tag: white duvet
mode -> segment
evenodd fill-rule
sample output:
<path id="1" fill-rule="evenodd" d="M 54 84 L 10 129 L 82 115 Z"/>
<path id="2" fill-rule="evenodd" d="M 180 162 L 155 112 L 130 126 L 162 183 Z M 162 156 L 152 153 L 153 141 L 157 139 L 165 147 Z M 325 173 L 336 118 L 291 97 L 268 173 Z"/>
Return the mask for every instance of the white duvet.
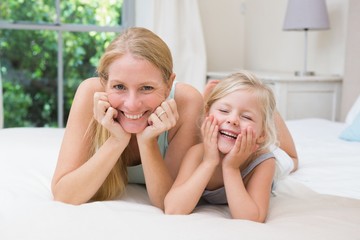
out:
<path id="1" fill-rule="evenodd" d="M 160 210 L 150 205 L 145 189 L 138 185 L 129 185 L 124 197 L 113 201 L 97 202 L 74 206 L 53 201 L 50 188 L 51 179 L 56 164 L 57 156 L 64 129 L 34 128 L 17 128 L 0 130 L 0 239 L 140 239 L 267 239 L 360 239 L 360 143 L 347 142 L 337 138 L 345 124 L 316 119 L 287 121 L 287 123 L 296 143 L 300 159 L 299 170 L 287 177 L 278 184 L 276 196 L 272 197 L 267 223 L 263 224 L 242 220 L 231 220 L 227 206 L 200 205 L 193 214 L 186 216 L 167 216 Z"/>

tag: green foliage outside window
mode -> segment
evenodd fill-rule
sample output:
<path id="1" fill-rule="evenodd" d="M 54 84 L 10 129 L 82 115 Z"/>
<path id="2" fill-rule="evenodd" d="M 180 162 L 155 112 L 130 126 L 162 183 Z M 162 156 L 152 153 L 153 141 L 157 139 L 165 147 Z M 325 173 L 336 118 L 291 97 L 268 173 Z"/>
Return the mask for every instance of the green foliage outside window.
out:
<path id="1" fill-rule="evenodd" d="M 49 30 L 28 30 L 0 29 L 0 73 L 3 81 L 4 109 L 4 127 L 26 127 L 30 126 L 41 127 L 46 126 L 57 127 L 57 70 L 58 66 L 57 55 L 58 47 L 57 42 L 58 32 Z M 93 32 L 62 32 L 63 42 L 64 84 L 64 122 L 66 122 L 76 89 L 83 79 L 95 76 L 96 65 L 105 48 L 117 33 Z M 120 24 L 121 0 L 106 0 L 102 1 L 94 0 L 62 0 L 61 4 L 62 14 L 61 18 L 63 22 L 81 24 L 113 25 Z M 9 21 L 30 21 L 34 23 L 54 23 L 54 0 L 10 0 L 0 2 L 0 18 Z"/>

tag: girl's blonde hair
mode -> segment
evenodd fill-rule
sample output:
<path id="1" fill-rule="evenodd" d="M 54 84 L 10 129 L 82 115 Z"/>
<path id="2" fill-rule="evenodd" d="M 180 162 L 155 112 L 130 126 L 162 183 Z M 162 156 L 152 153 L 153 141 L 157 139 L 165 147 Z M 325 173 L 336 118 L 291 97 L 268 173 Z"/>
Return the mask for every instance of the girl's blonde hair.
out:
<path id="1" fill-rule="evenodd" d="M 260 105 L 262 119 L 262 123 L 263 129 L 265 136 L 265 140 L 261 144 L 258 149 L 254 156 L 256 156 L 258 152 L 267 149 L 272 145 L 277 145 L 277 137 L 275 124 L 274 115 L 276 109 L 276 105 L 275 98 L 273 92 L 270 87 L 263 83 L 258 79 L 251 73 L 247 71 L 239 71 L 220 81 L 205 99 L 205 112 L 208 113 L 210 108 L 213 103 L 229 94 L 239 90 L 245 90 L 253 92 L 256 96 Z"/>
<path id="2" fill-rule="evenodd" d="M 147 60 L 159 69 L 162 74 L 164 82 L 170 88 L 170 78 L 173 71 L 173 62 L 170 50 L 164 41 L 159 37 L 148 29 L 137 27 L 127 29 L 123 32 L 115 39 L 114 39 L 106 49 L 99 62 L 97 72 L 102 83 L 105 86 L 108 80 L 109 73 L 108 72 L 109 66 L 116 60 L 127 53 L 129 53 L 135 57 Z M 131 152 L 127 146 L 124 151 L 102 185 L 97 192 L 91 199 L 95 201 L 112 199 L 123 193 L 128 182 L 127 173 L 127 163 L 131 157 Z M 110 132 L 106 129 L 93 118 L 88 128 L 87 136 L 91 142 L 91 149 L 89 152 L 89 159 L 99 149 L 110 136 Z"/>

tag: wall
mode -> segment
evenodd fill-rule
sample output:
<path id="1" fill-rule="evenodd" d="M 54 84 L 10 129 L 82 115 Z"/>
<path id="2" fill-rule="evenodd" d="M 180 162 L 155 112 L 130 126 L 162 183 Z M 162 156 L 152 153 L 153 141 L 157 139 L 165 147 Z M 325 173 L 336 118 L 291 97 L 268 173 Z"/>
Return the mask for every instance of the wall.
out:
<path id="1" fill-rule="evenodd" d="M 304 37 L 305 35 L 303 31 L 283 31 L 282 28 L 287 5 L 287 0 L 268 1 L 266 0 L 247 0 L 247 4 L 245 40 L 246 49 L 245 56 L 245 67 L 251 69 L 260 69 L 292 72 L 296 70 L 302 70 L 304 65 Z M 318 73 L 335 74 L 342 74 L 344 69 L 345 42 L 346 30 L 346 15 L 347 5 L 345 1 L 339 0 L 328 0 L 327 2 L 330 24 L 330 30 L 318 31 L 308 31 L 308 70 L 312 70 Z"/>
<path id="2" fill-rule="evenodd" d="M 291 72 L 298 70 L 302 70 L 304 60 L 304 33 L 299 31 L 283 31 L 282 28 L 287 4 L 287 0 L 233 0 L 221 1 L 198 0 L 201 11 L 208 54 L 209 58 L 208 63 L 208 71 L 225 70 L 230 70 L 234 68 L 244 68 L 256 70 L 282 71 Z M 327 4 L 331 29 L 323 31 L 310 31 L 308 35 L 308 70 L 312 70 L 319 73 L 332 74 L 343 74 L 344 67 L 347 7 L 348 1 L 338 0 L 327 0 Z M 238 44 L 234 42 L 232 43 L 227 40 L 221 40 L 221 36 L 222 29 L 227 29 L 230 31 L 235 31 L 236 37 L 240 33 L 243 39 L 237 40 Z M 219 54 L 219 49 L 223 47 L 234 50 Z M 231 38 L 232 34 L 227 34 L 225 38 Z M 212 22 L 220 20 L 216 25 Z M 233 64 L 224 65 L 224 62 Z M 241 53 L 242 57 L 236 56 Z M 217 16 L 221 12 L 221 17 Z"/>
<path id="3" fill-rule="evenodd" d="M 360 17 L 359 13 L 360 11 L 360 0 L 350 0 L 349 5 L 348 26 L 346 47 L 345 68 L 344 73 L 343 92 L 341 112 L 342 119 L 345 119 L 346 115 L 353 103 L 357 98 L 360 94 L 360 23 Z"/>
<path id="4" fill-rule="evenodd" d="M 244 13 L 245 9 L 245 5 L 242 1 L 236 0 L 198 0 L 203 27 L 203 31 L 205 36 L 205 41 L 207 53 L 207 69 L 213 71 L 230 70 L 244 66 L 244 60 L 245 56 L 244 43 L 245 17 Z"/>
<path id="5" fill-rule="evenodd" d="M 200 6 L 203 23 L 208 59 L 208 71 L 226 71 L 241 68 L 270 71 L 291 72 L 303 69 L 304 61 L 304 33 L 299 31 L 283 31 L 282 27 L 288 0 L 236 0 L 230 1 L 198 0 Z M 308 70 L 314 71 L 318 74 L 338 74 L 344 77 L 343 84 L 341 120 L 345 118 L 347 112 L 360 92 L 360 50 L 359 45 L 360 35 L 360 9 L 360 0 L 326 0 L 329 15 L 330 29 L 323 31 L 309 31 L 308 36 Z M 242 34 L 241 39 L 232 43 L 226 39 L 233 35 L 222 33 L 223 29 L 234 31 L 234 35 L 238 38 L 238 33 Z M 236 20 L 231 20 L 230 16 L 236 16 Z M 226 49 L 222 53 L 221 48 Z M 212 23 L 219 20 L 217 24 Z M 224 37 L 224 41 L 219 31 Z"/>
<path id="6" fill-rule="evenodd" d="M 304 55 L 304 33 L 299 31 L 283 31 L 282 27 L 288 0 L 198 0 L 204 33 L 207 55 L 207 71 L 229 71 L 237 69 L 264 70 L 269 71 L 292 72 L 303 69 Z M 318 74 L 338 74 L 344 77 L 342 107 L 342 121 L 360 91 L 360 56 L 358 44 L 360 42 L 359 29 L 360 17 L 359 0 L 326 0 L 330 23 L 330 29 L 323 31 L 310 31 L 308 35 L 308 70 L 314 71 Z M 137 17 L 137 23 L 143 26 L 152 28 L 149 13 L 153 12 L 151 1 L 145 0 L 137 0 L 137 13 L 141 12 Z"/>

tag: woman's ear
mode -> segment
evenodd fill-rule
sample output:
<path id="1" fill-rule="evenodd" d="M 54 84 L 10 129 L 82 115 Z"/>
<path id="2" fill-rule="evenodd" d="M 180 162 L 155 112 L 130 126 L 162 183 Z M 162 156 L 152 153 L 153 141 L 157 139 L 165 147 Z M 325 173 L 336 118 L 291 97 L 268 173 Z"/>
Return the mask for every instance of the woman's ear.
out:
<path id="1" fill-rule="evenodd" d="M 169 80 L 167 82 L 167 87 L 166 96 L 168 97 L 172 88 L 174 80 L 175 80 L 176 74 L 174 73 L 173 72 L 170 76 Z"/>
<path id="2" fill-rule="evenodd" d="M 174 73 L 173 72 L 170 76 L 168 83 L 169 85 L 168 84 L 169 89 L 171 89 L 174 81 L 176 77 L 176 74 Z"/>

